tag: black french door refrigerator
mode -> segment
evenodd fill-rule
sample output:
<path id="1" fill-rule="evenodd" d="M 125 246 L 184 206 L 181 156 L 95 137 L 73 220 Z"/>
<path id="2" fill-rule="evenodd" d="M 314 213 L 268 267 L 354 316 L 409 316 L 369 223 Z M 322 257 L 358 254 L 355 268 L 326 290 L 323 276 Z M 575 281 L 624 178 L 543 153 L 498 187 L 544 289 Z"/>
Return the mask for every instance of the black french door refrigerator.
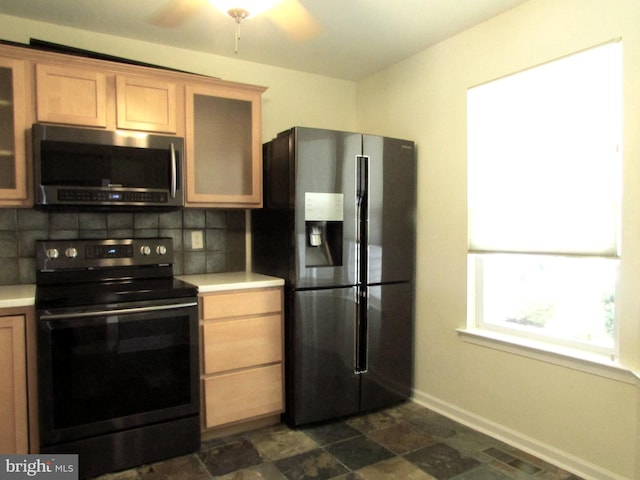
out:
<path id="1" fill-rule="evenodd" d="M 296 127 L 282 133 L 264 146 L 264 209 L 252 211 L 252 271 L 285 277 L 286 422 L 294 427 L 385 407 L 408 398 L 412 390 L 413 357 L 416 179 L 415 147 L 411 141 L 354 133 Z"/>

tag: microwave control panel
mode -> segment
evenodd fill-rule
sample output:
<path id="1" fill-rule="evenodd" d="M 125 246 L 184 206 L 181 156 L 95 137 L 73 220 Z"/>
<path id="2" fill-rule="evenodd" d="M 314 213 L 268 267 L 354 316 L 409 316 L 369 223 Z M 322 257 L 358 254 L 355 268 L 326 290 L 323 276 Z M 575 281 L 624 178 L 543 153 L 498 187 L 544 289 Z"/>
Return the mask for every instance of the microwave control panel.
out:
<path id="1" fill-rule="evenodd" d="M 168 199 L 167 192 L 142 191 L 138 190 L 98 190 L 92 189 L 88 190 L 80 189 L 58 189 L 58 201 L 63 202 L 93 202 L 100 203 L 104 202 L 113 203 L 118 203 L 120 202 L 128 204 L 135 203 L 157 203 L 155 204 L 167 203 Z"/>

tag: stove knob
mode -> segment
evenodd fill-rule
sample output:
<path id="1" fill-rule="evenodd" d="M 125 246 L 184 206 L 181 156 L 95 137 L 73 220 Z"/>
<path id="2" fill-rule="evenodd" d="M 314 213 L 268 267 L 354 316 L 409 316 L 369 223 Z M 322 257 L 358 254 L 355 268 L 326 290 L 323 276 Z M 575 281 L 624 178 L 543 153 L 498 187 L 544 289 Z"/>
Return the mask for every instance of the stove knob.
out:
<path id="1" fill-rule="evenodd" d="M 158 245 L 156 248 L 156 253 L 161 256 L 165 255 L 167 253 L 167 249 L 165 245 Z"/>
<path id="2" fill-rule="evenodd" d="M 140 252 L 143 256 L 147 256 L 150 255 L 151 251 L 151 248 L 147 245 L 145 245 L 140 247 Z"/>
<path id="3" fill-rule="evenodd" d="M 74 247 L 70 247 L 65 250 L 65 256 L 68 258 L 76 258 L 78 254 L 78 252 L 76 248 Z"/>
<path id="4" fill-rule="evenodd" d="M 46 250 L 46 255 L 48 259 L 54 259 L 58 258 L 59 254 L 59 251 L 55 248 L 50 248 Z"/>

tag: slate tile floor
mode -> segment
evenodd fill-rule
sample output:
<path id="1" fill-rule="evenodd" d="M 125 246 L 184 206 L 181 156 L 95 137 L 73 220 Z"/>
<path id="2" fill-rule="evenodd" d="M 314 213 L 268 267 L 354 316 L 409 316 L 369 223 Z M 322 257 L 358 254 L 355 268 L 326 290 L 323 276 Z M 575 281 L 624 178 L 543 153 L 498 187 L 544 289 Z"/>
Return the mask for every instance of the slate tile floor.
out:
<path id="1" fill-rule="evenodd" d="M 408 402 L 377 412 L 296 430 L 280 425 L 203 442 L 201 450 L 196 453 L 100 477 L 99 480 L 212 480 L 285 480 L 302 479 L 325 480 L 384 480 L 388 479 L 423 480 L 581 480 L 573 475 L 492 438 L 463 426 L 412 402 Z"/>

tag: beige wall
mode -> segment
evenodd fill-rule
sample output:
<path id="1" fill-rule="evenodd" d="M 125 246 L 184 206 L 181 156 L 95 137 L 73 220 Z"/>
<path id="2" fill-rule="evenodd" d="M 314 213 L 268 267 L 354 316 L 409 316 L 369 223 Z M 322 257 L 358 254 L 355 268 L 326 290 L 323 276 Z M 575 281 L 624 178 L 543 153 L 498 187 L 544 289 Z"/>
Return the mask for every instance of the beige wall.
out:
<path id="1" fill-rule="evenodd" d="M 624 186 L 621 289 L 618 299 L 621 340 L 621 362 L 631 369 L 640 370 L 640 215 L 640 3 L 636 0 L 531 0 L 524 5 L 449 39 L 358 84 L 358 129 L 411 138 L 418 143 L 419 178 L 417 294 L 415 399 L 585 473 L 590 478 L 640 478 L 639 412 L 637 380 L 630 374 L 621 378 L 575 369 L 575 362 L 562 366 L 543 358 L 534 358 L 465 342 L 454 330 L 466 325 L 466 155 L 465 94 L 470 87 L 622 36 L 624 44 Z"/>
<path id="2" fill-rule="evenodd" d="M 296 125 L 312 127 L 351 130 L 355 129 L 355 83 L 351 82 L 233 59 L 106 35 L 8 16 L 0 14 L 0 39 L 26 43 L 32 38 L 167 67 L 221 78 L 227 80 L 269 87 L 263 97 L 263 139 L 269 140 L 283 130 Z"/>

